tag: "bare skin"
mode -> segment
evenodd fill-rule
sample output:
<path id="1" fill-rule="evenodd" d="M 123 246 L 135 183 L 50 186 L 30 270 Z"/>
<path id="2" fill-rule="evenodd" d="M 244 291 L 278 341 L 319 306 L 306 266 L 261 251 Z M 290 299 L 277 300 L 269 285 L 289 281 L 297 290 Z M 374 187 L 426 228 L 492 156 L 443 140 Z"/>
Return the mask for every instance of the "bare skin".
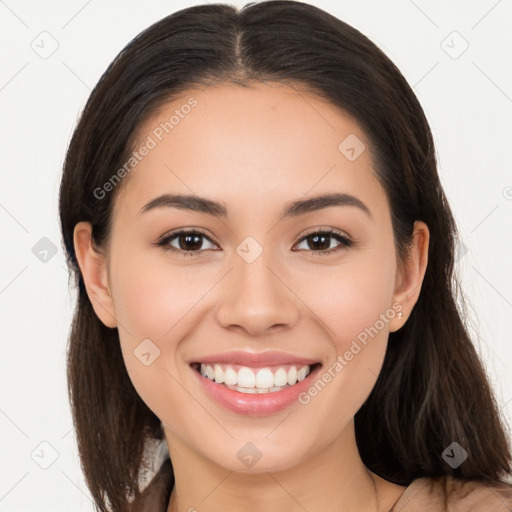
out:
<path id="1" fill-rule="evenodd" d="M 230 85 L 191 90 L 164 106 L 140 127 L 136 148 L 192 96 L 198 104 L 149 152 L 125 180 L 114 205 L 112 236 L 103 252 L 91 245 L 91 226 L 84 221 L 75 226 L 75 248 L 88 293 L 97 315 L 106 326 L 118 328 L 124 360 L 134 387 L 151 410 L 162 420 L 176 480 L 167 512 L 243 510 L 247 512 L 262 511 L 387 512 L 405 489 L 369 472 L 360 457 L 355 440 L 354 415 L 369 396 L 383 364 L 389 333 L 401 329 L 418 298 L 427 263 L 429 232 L 426 224 L 416 221 L 410 258 L 399 267 L 394 244 L 389 203 L 372 167 L 368 141 L 357 123 L 330 103 L 279 83 L 258 84 L 248 89 Z M 357 336 L 385 314 L 386 319 L 360 352 L 307 404 L 296 403 L 280 412 L 253 418 L 226 409 L 204 393 L 188 363 L 205 355 L 232 350 L 262 352 L 275 349 L 320 361 L 325 369 L 346 353 Z M 164 192 L 196 195 L 223 203 L 229 214 L 224 218 L 168 206 L 139 213 L 143 206 Z M 365 204 L 371 214 L 351 205 L 331 206 L 281 220 L 280 214 L 287 203 L 333 192 L 352 194 Z M 192 256 L 184 257 L 179 235 L 168 242 L 175 252 L 154 245 L 164 235 L 181 228 L 203 235 Z M 346 247 L 334 237 L 328 238 L 323 255 L 309 236 L 329 228 L 356 242 Z M 143 365 L 134 352 L 144 339 L 149 339 L 161 352 L 150 366 Z M 337 147 L 351 133 L 367 148 L 353 161 Z M 263 251 L 249 264 L 235 250 L 250 235 Z M 245 467 L 236 454 L 250 441 L 263 455 L 253 467 Z M 399 305 L 403 318 L 396 314 Z"/>

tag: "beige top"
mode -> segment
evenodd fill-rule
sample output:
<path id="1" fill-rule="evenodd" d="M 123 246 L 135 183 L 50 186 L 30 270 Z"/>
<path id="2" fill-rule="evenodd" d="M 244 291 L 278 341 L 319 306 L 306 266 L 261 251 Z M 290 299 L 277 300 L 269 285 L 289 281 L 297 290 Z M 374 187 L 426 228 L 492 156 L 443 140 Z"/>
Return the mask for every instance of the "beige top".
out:
<path id="1" fill-rule="evenodd" d="M 389 512 L 512 512 L 512 485 L 506 483 L 498 484 L 490 484 L 472 480 L 461 480 L 450 477 L 431 478 L 423 477 L 414 480 L 404 491 L 399 499 Z"/>
<path id="2" fill-rule="evenodd" d="M 428 478 L 424 477 L 413 480 L 405 490 L 389 512 L 512 512 L 512 485 L 507 483 L 495 484 L 490 484 L 472 480 L 458 480 L 451 477 Z M 163 490 L 168 489 L 172 474 L 172 466 L 168 458 L 139 498 L 132 503 L 131 512 L 165 512 L 168 506 L 169 498 Z"/>

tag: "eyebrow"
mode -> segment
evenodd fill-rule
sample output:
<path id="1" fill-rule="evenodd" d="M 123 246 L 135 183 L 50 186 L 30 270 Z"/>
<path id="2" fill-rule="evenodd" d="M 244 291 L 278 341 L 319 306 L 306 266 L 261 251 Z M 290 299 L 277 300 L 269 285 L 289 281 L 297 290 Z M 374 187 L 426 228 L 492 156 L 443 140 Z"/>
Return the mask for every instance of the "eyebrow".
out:
<path id="1" fill-rule="evenodd" d="M 153 199 L 140 209 L 139 214 L 158 208 L 174 208 L 203 213 L 217 217 L 228 218 L 228 211 L 224 204 L 202 197 L 195 195 L 171 194 L 167 193 L 159 196 Z M 286 204 L 283 210 L 280 219 L 294 217 L 326 208 L 336 206 L 350 206 L 358 208 L 371 218 L 373 218 L 370 209 L 359 199 L 352 195 L 344 193 L 329 193 L 295 201 Z"/>

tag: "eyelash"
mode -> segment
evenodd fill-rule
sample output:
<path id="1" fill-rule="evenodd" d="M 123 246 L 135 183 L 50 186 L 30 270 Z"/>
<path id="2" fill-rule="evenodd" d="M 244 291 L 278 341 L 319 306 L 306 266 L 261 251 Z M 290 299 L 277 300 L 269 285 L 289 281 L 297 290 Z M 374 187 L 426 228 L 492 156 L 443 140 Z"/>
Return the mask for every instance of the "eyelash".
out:
<path id="1" fill-rule="evenodd" d="M 162 248 L 165 251 L 182 252 L 184 257 L 187 256 L 191 256 L 195 257 L 205 250 L 189 251 L 185 251 L 169 245 L 170 241 L 181 235 L 200 235 L 216 245 L 220 245 L 213 239 L 202 232 L 196 229 L 188 231 L 184 230 L 175 231 L 163 236 L 155 245 Z M 318 251 L 310 250 L 316 256 L 321 256 L 333 254 L 345 248 L 349 248 L 355 245 L 355 242 L 342 234 L 336 230 L 327 229 L 309 233 L 300 239 L 298 244 L 314 235 L 327 235 L 328 237 L 336 239 L 341 244 L 333 249 L 323 250 Z"/>

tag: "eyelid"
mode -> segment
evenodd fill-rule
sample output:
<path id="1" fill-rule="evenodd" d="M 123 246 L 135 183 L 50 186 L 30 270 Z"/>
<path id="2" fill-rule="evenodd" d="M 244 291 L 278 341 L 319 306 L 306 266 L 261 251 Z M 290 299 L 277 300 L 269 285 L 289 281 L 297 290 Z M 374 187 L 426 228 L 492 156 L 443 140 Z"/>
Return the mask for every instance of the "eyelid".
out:
<path id="1" fill-rule="evenodd" d="M 202 228 L 190 227 L 185 228 L 178 228 L 174 230 L 167 232 L 160 237 L 156 243 L 157 245 L 160 243 L 177 235 L 185 233 L 186 234 L 191 234 L 198 233 L 202 235 L 216 245 L 220 247 L 220 244 L 215 237 Z M 199 250 L 194 252 L 200 252 Z"/>
<path id="2" fill-rule="evenodd" d="M 313 234 L 320 233 L 325 233 L 338 235 L 347 239 L 348 240 L 353 241 L 352 237 L 347 233 L 341 230 L 336 228 L 317 226 L 310 228 L 299 238 L 299 242 L 304 238 Z"/>

